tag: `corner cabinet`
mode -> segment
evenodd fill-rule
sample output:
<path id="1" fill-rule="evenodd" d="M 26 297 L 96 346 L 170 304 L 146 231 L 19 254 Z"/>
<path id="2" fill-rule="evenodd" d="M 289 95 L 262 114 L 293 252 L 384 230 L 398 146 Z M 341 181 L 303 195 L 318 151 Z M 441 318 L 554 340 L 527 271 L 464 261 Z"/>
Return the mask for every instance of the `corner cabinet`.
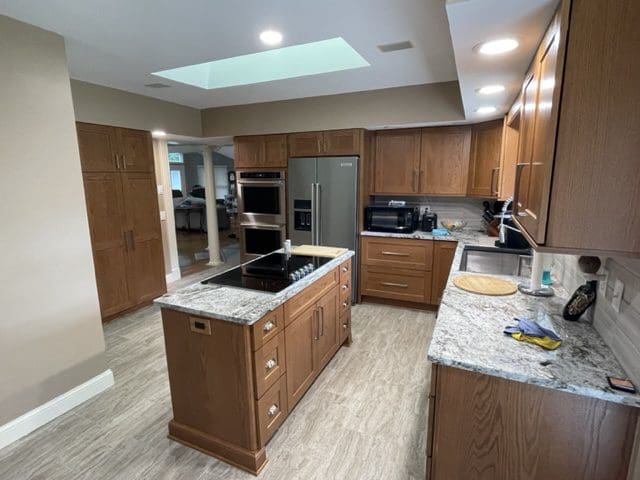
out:
<path id="1" fill-rule="evenodd" d="M 278 168 L 282 169 L 287 167 L 287 142 L 286 135 L 259 135 L 257 136 L 248 136 L 234 137 L 234 164 L 236 169 L 267 168 Z"/>
<path id="2" fill-rule="evenodd" d="M 469 169 L 467 193 L 469 196 L 490 197 L 494 197 L 498 196 L 501 151 L 503 132 L 503 119 L 473 125 L 471 135 L 471 149 L 469 165 Z"/>
<path id="3" fill-rule="evenodd" d="M 105 320 L 134 307 L 147 303 L 166 292 L 166 286 L 160 220 L 151 136 L 149 132 L 94 124 L 76 123 L 89 225 L 101 316 Z"/>
<path id="4" fill-rule="evenodd" d="M 640 17 L 640 2 L 629 0 L 612 2 L 579 0 L 563 0 L 534 57 L 522 90 L 522 112 L 520 116 L 520 139 L 514 197 L 515 220 L 531 243 L 543 251 L 640 256 L 640 195 L 640 171 L 638 159 L 640 148 L 640 98 L 636 89 L 640 82 L 640 63 L 629 60 L 636 56 L 636 45 L 640 44 L 640 30 L 636 27 Z"/>
<path id="5" fill-rule="evenodd" d="M 248 325 L 212 318 L 197 316 L 167 308 L 161 309 L 173 414 L 173 418 L 169 423 L 169 438 L 213 456 L 242 469 L 257 475 L 267 462 L 266 445 L 341 346 L 351 343 L 350 305 L 342 306 L 342 292 L 351 290 L 351 262 L 350 258 L 253 324 Z"/>

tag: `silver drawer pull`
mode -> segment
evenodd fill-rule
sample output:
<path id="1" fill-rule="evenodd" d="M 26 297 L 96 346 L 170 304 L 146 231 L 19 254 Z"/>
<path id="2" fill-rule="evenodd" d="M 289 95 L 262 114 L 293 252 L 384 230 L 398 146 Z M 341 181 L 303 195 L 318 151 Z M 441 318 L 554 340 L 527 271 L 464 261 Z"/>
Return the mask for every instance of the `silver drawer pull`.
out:
<path id="1" fill-rule="evenodd" d="M 348 271 L 348 267 L 343 267 L 342 270 L 343 273 L 346 273 Z"/>
<path id="2" fill-rule="evenodd" d="M 397 256 L 404 256 L 402 257 L 410 256 L 410 254 L 408 253 L 395 252 L 387 251 L 381 251 L 382 255 Z"/>
<path id="3" fill-rule="evenodd" d="M 270 370 L 277 366 L 277 363 L 275 359 L 271 359 L 267 361 L 265 365 L 266 370 Z"/>
<path id="4" fill-rule="evenodd" d="M 342 290 L 346 290 L 348 289 L 348 285 L 347 284 L 343 284 L 342 286 Z"/>
<path id="5" fill-rule="evenodd" d="M 271 331 L 274 327 L 275 329 L 275 325 L 272 321 L 268 321 L 263 327 L 263 332 L 266 332 L 264 333 Z"/>
<path id="6" fill-rule="evenodd" d="M 277 413 L 279 409 L 277 405 L 275 404 L 274 404 L 269 408 L 267 413 L 269 417 L 272 417 Z"/>
<path id="7" fill-rule="evenodd" d="M 348 328 L 348 323 L 343 323 L 343 328 L 346 329 Z"/>
<path id="8" fill-rule="evenodd" d="M 342 306 L 346 308 L 349 304 L 348 305 L 348 301 L 347 303 L 346 301 L 342 303 Z"/>
<path id="9" fill-rule="evenodd" d="M 408 288 L 408 284 L 404 284 L 389 282 L 381 282 L 380 281 L 381 285 L 386 286 L 404 288 Z"/>

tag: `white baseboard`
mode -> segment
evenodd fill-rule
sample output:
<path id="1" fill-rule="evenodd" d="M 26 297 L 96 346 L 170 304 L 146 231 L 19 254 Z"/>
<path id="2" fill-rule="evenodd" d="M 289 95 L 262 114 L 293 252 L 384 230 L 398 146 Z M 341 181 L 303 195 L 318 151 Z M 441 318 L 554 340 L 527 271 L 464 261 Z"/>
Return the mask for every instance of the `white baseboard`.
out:
<path id="1" fill-rule="evenodd" d="M 181 279 L 181 274 L 179 266 L 178 268 L 174 268 L 170 273 L 166 274 L 166 283 L 171 283 Z"/>
<path id="2" fill-rule="evenodd" d="M 98 375 L 26 413 L 0 427 L 0 449 L 5 447 L 86 401 L 114 385 L 114 377 L 110 369 Z"/>

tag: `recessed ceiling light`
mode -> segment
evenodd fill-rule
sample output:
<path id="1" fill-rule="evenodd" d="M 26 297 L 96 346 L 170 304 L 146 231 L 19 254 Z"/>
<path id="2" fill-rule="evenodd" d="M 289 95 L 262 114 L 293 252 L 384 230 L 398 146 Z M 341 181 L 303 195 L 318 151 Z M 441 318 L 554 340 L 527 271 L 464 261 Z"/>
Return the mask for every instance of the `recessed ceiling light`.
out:
<path id="1" fill-rule="evenodd" d="M 259 36 L 260 40 L 266 45 L 271 46 L 279 45 L 282 41 L 283 36 L 280 32 L 273 30 L 267 30 L 262 32 Z"/>
<path id="2" fill-rule="evenodd" d="M 495 85 L 490 85 L 484 86 L 478 89 L 477 88 L 477 93 L 483 95 L 490 95 L 499 93 L 504 91 L 505 90 L 505 86 L 497 84 Z"/>
<path id="3" fill-rule="evenodd" d="M 498 39 L 486 42 L 480 44 L 476 47 L 479 53 L 485 55 L 497 55 L 505 53 L 513 50 L 519 46 L 518 41 L 512 38 L 505 38 L 503 39 Z"/>
<path id="4" fill-rule="evenodd" d="M 166 137 L 166 132 L 162 130 L 155 130 L 153 131 L 152 132 L 152 136 L 156 138 Z"/>
<path id="5" fill-rule="evenodd" d="M 493 113 L 497 111 L 497 108 L 494 106 L 483 106 L 476 109 L 476 113 L 484 115 Z"/>

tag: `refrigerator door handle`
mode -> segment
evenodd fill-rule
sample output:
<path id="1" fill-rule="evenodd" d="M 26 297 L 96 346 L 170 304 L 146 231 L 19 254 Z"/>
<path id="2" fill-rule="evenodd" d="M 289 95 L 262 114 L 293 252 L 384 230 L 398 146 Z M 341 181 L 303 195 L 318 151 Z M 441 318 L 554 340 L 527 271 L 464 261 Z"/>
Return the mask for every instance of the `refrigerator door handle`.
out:
<path id="1" fill-rule="evenodd" d="M 315 221 L 316 225 L 316 245 L 321 245 L 322 232 L 321 205 L 321 198 L 322 194 L 321 185 L 322 184 L 316 183 L 316 197 L 315 201 L 316 207 Z"/>
<path id="2" fill-rule="evenodd" d="M 311 241 L 312 245 L 316 245 L 316 211 L 315 207 L 316 203 L 315 198 L 316 184 L 311 182 L 311 224 L 310 222 L 311 230 Z"/>

